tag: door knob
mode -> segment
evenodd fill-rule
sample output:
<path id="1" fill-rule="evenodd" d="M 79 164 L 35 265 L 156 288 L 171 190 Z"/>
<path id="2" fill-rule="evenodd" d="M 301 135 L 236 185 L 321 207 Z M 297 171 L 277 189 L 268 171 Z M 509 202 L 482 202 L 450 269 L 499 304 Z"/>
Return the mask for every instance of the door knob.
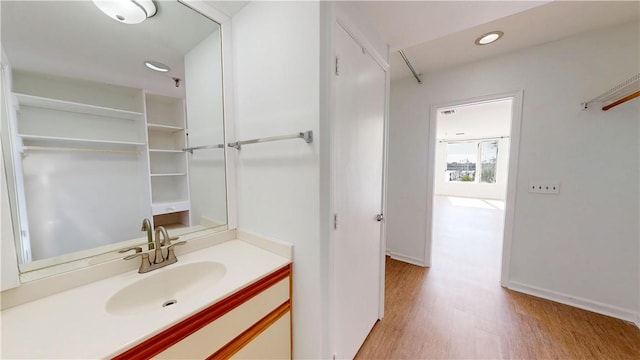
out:
<path id="1" fill-rule="evenodd" d="M 379 222 L 383 221 L 384 219 L 384 218 L 383 214 L 377 214 L 376 216 L 376 220 Z"/>

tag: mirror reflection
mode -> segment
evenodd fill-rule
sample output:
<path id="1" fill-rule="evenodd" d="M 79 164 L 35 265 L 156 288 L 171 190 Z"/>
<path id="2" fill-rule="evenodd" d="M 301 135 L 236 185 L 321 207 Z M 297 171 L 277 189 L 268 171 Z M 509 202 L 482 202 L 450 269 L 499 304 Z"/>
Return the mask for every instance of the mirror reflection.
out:
<path id="1" fill-rule="evenodd" d="M 116 251 L 134 244 L 146 244 L 146 235 L 141 231 L 142 219 L 149 218 L 154 227 L 162 225 L 174 236 L 209 228 L 226 230 L 226 199 L 224 147 L 216 146 L 224 143 L 220 25 L 175 0 L 150 2 L 157 10 L 141 14 L 108 14 L 90 1 L 1 1 L 2 83 L 6 106 L 2 113 L 2 148 L 5 161 L 17 252 L 22 272 Z"/>

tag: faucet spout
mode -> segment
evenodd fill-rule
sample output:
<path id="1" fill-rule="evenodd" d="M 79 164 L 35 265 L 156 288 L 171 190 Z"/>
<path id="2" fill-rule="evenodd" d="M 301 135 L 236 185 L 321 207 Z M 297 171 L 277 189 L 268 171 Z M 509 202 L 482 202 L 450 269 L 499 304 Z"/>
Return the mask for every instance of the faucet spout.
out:
<path id="1" fill-rule="evenodd" d="M 151 223 L 149 219 L 145 218 L 142 223 L 141 231 L 146 231 L 147 235 L 147 241 L 149 251 L 154 249 L 154 245 L 152 229 Z"/>
<path id="2" fill-rule="evenodd" d="M 162 252 L 162 246 L 169 242 L 169 236 L 167 230 L 162 226 L 158 226 L 155 231 L 155 248 L 156 246 L 154 257 L 154 264 L 158 264 L 164 262 L 165 259 Z"/>

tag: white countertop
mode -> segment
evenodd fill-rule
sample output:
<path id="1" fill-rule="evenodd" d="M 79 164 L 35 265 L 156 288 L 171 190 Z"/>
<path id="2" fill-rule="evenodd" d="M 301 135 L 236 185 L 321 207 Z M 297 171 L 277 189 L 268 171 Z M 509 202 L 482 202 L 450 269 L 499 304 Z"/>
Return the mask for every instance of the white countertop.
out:
<path id="1" fill-rule="evenodd" d="M 2 326 L 1 355 L 2 359 L 27 358 L 31 359 L 74 358 L 90 359 L 112 357 L 159 333 L 167 328 L 290 263 L 290 259 L 269 252 L 240 240 L 232 240 L 208 248 L 179 256 L 178 263 L 144 274 L 132 271 L 5 310 L 0 313 Z M 143 277 L 158 274 L 181 264 L 202 261 L 215 261 L 226 265 L 226 275 L 214 285 L 187 300 L 161 310 L 132 315 L 111 315 L 106 310 L 106 303 L 112 294 Z"/>

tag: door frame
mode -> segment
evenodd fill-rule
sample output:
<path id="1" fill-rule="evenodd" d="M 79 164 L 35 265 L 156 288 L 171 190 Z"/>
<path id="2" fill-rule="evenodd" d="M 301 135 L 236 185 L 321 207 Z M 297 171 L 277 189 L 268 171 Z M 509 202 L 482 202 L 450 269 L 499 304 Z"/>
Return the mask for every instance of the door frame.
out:
<path id="1" fill-rule="evenodd" d="M 324 98 L 329 106 L 329 112 L 328 121 L 330 137 L 328 141 L 330 165 L 329 163 L 330 174 L 328 214 L 324 222 L 329 229 L 328 234 L 328 269 L 329 307 L 330 319 L 326 325 L 325 329 L 327 336 L 327 347 L 324 352 L 329 351 L 328 355 L 334 354 L 334 333 L 333 328 L 336 324 L 335 319 L 335 308 L 341 305 L 335 303 L 335 270 L 334 255 L 336 238 L 333 227 L 333 216 L 336 202 L 334 187 L 336 180 L 335 158 L 340 155 L 335 153 L 334 147 L 336 112 L 335 102 L 331 96 L 336 93 L 335 64 L 335 31 L 339 26 L 346 31 L 350 36 L 378 65 L 385 74 L 385 89 L 383 135 L 382 178 L 381 214 L 386 214 L 387 199 L 388 139 L 390 91 L 390 65 L 369 41 L 352 20 L 344 13 L 335 7 L 335 3 L 324 8 L 321 3 L 321 8 L 326 16 L 330 19 L 327 31 L 328 42 L 323 44 L 325 48 L 330 48 L 328 63 L 325 69 L 329 70 L 328 86 L 330 95 Z M 380 259 L 379 284 L 378 319 L 382 319 L 384 315 L 385 277 L 386 231 L 386 224 L 384 219 L 381 223 Z"/>
<path id="2" fill-rule="evenodd" d="M 493 94 L 430 105 L 430 111 L 428 141 L 429 145 L 429 159 L 427 167 L 427 209 L 430 210 L 426 220 L 425 249 L 425 266 L 431 267 L 432 261 L 433 207 L 435 171 L 435 165 L 434 161 L 437 142 L 437 110 L 446 107 L 453 107 L 478 103 L 494 101 L 507 98 L 513 98 L 512 106 L 509 153 L 509 164 L 505 203 L 505 211 L 503 237 L 501 274 L 500 285 L 507 288 L 510 278 L 511 250 L 513 238 L 514 221 L 517 187 L 517 171 L 520 143 L 520 139 L 523 98 L 523 90 L 517 90 L 508 92 Z"/>

